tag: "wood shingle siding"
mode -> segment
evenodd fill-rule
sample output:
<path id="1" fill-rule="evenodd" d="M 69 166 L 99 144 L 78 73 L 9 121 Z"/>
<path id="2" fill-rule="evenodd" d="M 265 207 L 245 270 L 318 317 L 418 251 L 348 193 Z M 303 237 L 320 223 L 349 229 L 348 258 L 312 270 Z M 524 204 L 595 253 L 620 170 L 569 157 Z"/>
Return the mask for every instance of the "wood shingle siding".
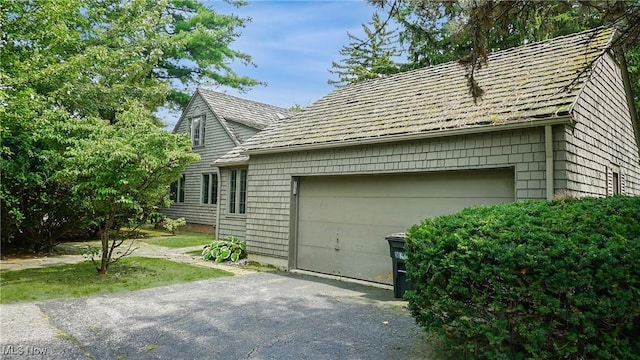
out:
<path id="1" fill-rule="evenodd" d="M 219 171 L 212 166 L 213 162 L 247 139 L 266 127 L 291 115 L 290 111 L 277 107 L 202 89 L 198 89 L 176 125 L 174 132 L 191 134 L 190 125 L 191 119 L 198 116 L 204 116 L 206 129 L 205 133 L 204 144 L 200 146 L 194 146 L 193 151 L 201 156 L 200 160 L 185 169 L 185 198 L 183 203 L 174 203 L 168 208 L 161 210 L 164 215 L 173 218 L 184 217 L 188 223 L 209 225 L 215 227 L 217 223 L 217 204 L 203 204 L 202 197 L 202 174 L 215 174 Z"/>
<path id="2" fill-rule="evenodd" d="M 261 155 L 252 155 L 249 168 L 248 191 L 248 205 L 246 221 L 246 233 L 235 232 L 236 236 L 246 237 L 250 253 L 286 258 L 288 254 L 290 217 L 291 178 L 300 176 L 331 175 L 382 174 L 420 172 L 429 171 L 433 172 L 476 169 L 485 169 L 511 167 L 515 168 L 515 181 L 516 200 L 538 199 L 546 197 L 545 186 L 544 132 L 540 127 L 513 131 L 398 143 L 281 154 Z M 227 220 L 221 217 L 221 230 L 227 227 Z M 235 231 L 242 231 L 235 222 Z"/>
<path id="3" fill-rule="evenodd" d="M 228 199 L 229 191 L 221 191 L 220 204 L 220 228 L 217 233 L 218 239 L 223 239 L 229 236 L 236 237 L 242 241 L 246 241 L 246 215 L 240 214 L 229 214 L 228 207 Z M 229 169 L 221 169 L 221 186 L 226 190 L 228 190 L 229 180 Z"/>
<path id="4" fill-rule="evenodd" d="M 637 166 L 640 162 L 637 149 L 638 145 L 632 126 L 631 112 L 626 101 L 624 85 L 619 67 L 611 56 L 607 55 L 602 58 L 595 67 L 590 80 L 578 98 L 573 110 L 576 123 L 575 127 L 566 127 L 563 136 L 565 141 L 561 142 L 564 153 L 559 156 L 563 161 L 558 162 L 556 170 L 560 177 L 565 177 L 567 193 L 574 196 L 607 196 L 607 170 L 617 166 L 625 178 L 626 194 L 640 194 L 640 174 Z"/>

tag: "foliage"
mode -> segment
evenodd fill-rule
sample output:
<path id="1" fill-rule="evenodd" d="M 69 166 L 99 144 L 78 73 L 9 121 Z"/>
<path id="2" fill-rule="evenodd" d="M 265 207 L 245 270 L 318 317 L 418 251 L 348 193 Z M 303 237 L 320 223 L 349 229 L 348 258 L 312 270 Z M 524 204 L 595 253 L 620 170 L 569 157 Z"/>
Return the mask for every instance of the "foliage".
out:
<path id="1" fill-rule="evenodd" d="M 295 112 L 300 112 L 304 109 L 303 108 L 300 104 L 294 104 L 294 105 L 289 107 L 288 110 Z"/>
<path id="2" fill-rule="evenodd" d="M 613 26 L 619 29 L 619 36 L 612 46 L 620 45 L 633 62 L 637 62 L 640 33 L 640 5 L 637 0 L 617 1 L 595 1 L 573 0 L 551 1 L 499 0 L 463 1 L 403 0 L 369 0 L 369 2 L 383 9 L 401 25 L 400 40 L 408 49 L 410 63 L 408 68 L 417 68 L 457 60 L 468 69 L 469 87 L 470 92 L 476 99 L 482 95 L 482 90 L 474 78 L 475 71 L 486 65 L 488 54 L 494 51 L 594 28 L 600 26 Z M 637 70 L 632 70 L 631 75 L 637 89 L 639 80 Z M 640 94 L 636 91 L 636 102 L 640 98 Z"/>
<path id="3" fill-rule="evenodd" d="M 640 259 L 640 197 L 613 197 L 598 199 L 588 198 L 563 201 L 533 201 L 467 209 L 455 214 L 426 220 L 409 230 L 407 244 L 407 275 L 417 284 L 417 290 L 406 295 L 411 313 L 426 330 L 438 333 L 454 351 L 469 358 L 512 359 L 568 358 L 573 359 L 601 359 L 640 358 Z"/>
<path id="4" fill-rule="evenodd" d="M 400 65 L 396 64 L 393 59 L 402 53 L 393 43 L 398 41 L 394 38 L 395 32 L 387 29 L 387 23 L 381 21 L 378 13 L 374 13 L 369 27 L 363 24 L 362 27 L 366 35 L 366 39 L 361 39 L 347 32 L 350 42 L 348 46 L 344 46 L 340 51 L 340 55 L 344 57 L 339 63 L 333 61 L 332 66 L 333 70 L 329 70 L 329 72 L 338 76 L 338 80 L 329 80 L 328 83 L 337 87 L 360 82 L 369 79 L 374 79 L 383 75 L 387 75 L 397 73 L 401 71 Z"/>
<path id="5" fill-rule="evenodd" d="M 640 44 L 639 44 L 627 51 L 626 56 L 627 64 L 634 96 L 635 100 L 636 108 L 640 119 Z"/>
<path id="6" fill-rule="evenodd" d="M 172 219 L 166 216 L 163 220 L 163 224 L 162 226 L 174 236 L 175 236 L 176 231 L 181 227 L 185 226 L 186 222 L 185 218 L 182 218 Z"/>
<path id="7" fill-rule="evenodd" d="M 114 0 L 62 0 L 54 2 L 41 0 L 9 1 L 2 0 L 5 35 L 2 53 L 2 67 L 8 76 L 8 85 L 14 87 L 28 85 L 41 94 L 48 94 L 51 102 L 83 115 L 96 115 L 104 119 L 113 120 L 120 104 L 129 98 L 136 98 L 149 109 L 154 110 L 169 100 L 169 104 L 185 106 L 190 96 L 176 88 L 174 84 L 192 85 L 209 82 L 241 89 L 259 84 L 254 80 L 234 74 L 228 64 L 235 60 L 251 65 L 251 57 L 228 47 L 239 35 L 237 29 L 245 25 L 246 20 L 233 15 L 218 14 L 197 0 L 126 1 Z"/>
<path id="8" fill-rule="evenodd" d="M 0 98 L 0 117 L 2 121 L 0 125 L 0 207 L 2 230 L 1 238 L 3 247 L 21 248 L 36 251 L 50 251 L 61 236 L 69 230 L 82 224 L 82 211 L 78 199 L 71 196 L 71 185 L 54 180 L 53 176 L 60 167 L 62 159 L 59 153 L 65 148 L 67 134 L 54 134 L 54 124 L 66 120 L 68 114 L 57 109 L 47 109 L 41 98 L 29 91 L 13 92 L 11 101 Z"/>
<path id="9" fill-rule="evenodd" d="M 73 132 L 78 131 L 84 135 L 69 139 L 71 146 L 63 152 L 63 168 L 55 175 L 60 182 L 73 184 L 72 192 L 75 197 L 86 200 L 84 206 L 93 217 L 102 219 L 101 229 L 102 257 L 99 272 L 105 273 L 115 248 L 123 243 L 124 239 L 109 243 L 111 233 L 107 230 L 118 224 L 119 219 L 125 219 L 130 222 L 144 223 L 157 207 L 168 205 L 167 188 L 180 174 L 185 167 L 199 158 L 196 154 L 190 152 L 191 142 L 186 134 L 172 134 L 161 129 L 150 121 L 150 114 L 141 109 L 123 112 L 116 123 L 112 125 L 103 120 L 95 119 L 70 120 L 61 124 L 60 133 L 69 129 Z"/>
<path id="10" fill-rule="evenodd" d="M 202 252 L 203 260 L 213 260 L 216 262 L 221 262 L 227 260 L 234 262 L 236 262 L 240 259 L 246 257 L 246 243 L 241 241 L 235 237 L 229 236 L 224 240 L 215 240 L 210 244 L 205 246 Z"/>
<path id="11" fill-rule="evenodd" d="M 230 46 L 247 20 L 233 15 L 219 15 L 196 0 L 127 1 L 113 0 L 34 0 L 16 1 L 0 0 L 0 21 L 3 31 L 0 36 L 0 134 L 2 143 L 0 169 L 0 196 L 3 246 L 18 246 L 49 250 L 66 231 L 92 224 L 104 229 L 141 220 L 144 212 L 158 205 L 166 178 L 174 176 L 177 169 L 189 163 L 182 153 L 190 152 L 187 141 L 177 136 L 165 136 L 152 127 L 162 126 L 154 113 L 161 106 L 185 106 L 190 96 L 177 87 L 211 83 L 243 89 L 258 84 L 255 80 L 235 74 L 228 65 L 234 60 L 251 66 L 251 58 L 246 54 L 232 50 Z M 177 162 L 159 166 L 149 164 L 163 159 Z M 166 144 L 171 154 L 162 154 Z M 133 184 L 139 184 L 143 190 L 138 192 Z M 150 182 L 140 182 L 148 174 Z"/>
<path id="12" fill-rule="evenodd" d="M 483 58 L 491 51 L 519 46 L 529 42 L 543 40 L 573 33 L 603 25 L 603 20 L 595 9 L 583 6 L 576 6 L 570 1 L 540 2 L 536 3 L 520 1 L 481 1 L 474 3 L 464 2 L 411 0 L 407 1 L 393 1 L 393 17 L 401 24 L 403 29 L 400 34 L 400 40 L 408 46 L 411 61 L 417 68 L 470 57 Z M 489 14 L 476 12 L 476 7 L 485 6 L 493 11 Z M 484 32 L 476 34 L 473 26 L 483 26 Z M 373 3 L 383 6 L 387 2 L 374 0 Z M 470 53 L 481 49 L 485 51 L 474 55 Z M 505 15 L 500 12 L 509 10 Z"/>
<path id="13" fill-rule="evenodd" d="M 69 298 L 130 291 L 179 283 L 232 275 L 231 273 L 221 270 L 202 267 L 156 258 L 128 257 L 118 262 L 108 276 L 98 276 L 92 270 L 93 265 L 86 261 L 81 263 L 12 271 L 2 271 L 2 291 L 0 295 L 0 304 L 12 303 L 26 301 L 41 301 L 50 299 Z"/>

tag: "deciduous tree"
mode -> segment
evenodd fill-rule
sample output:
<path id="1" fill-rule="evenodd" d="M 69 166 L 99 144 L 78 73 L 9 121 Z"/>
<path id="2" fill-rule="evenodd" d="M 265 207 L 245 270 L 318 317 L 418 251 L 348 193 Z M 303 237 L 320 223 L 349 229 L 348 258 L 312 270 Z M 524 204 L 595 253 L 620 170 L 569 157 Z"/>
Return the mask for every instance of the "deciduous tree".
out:
<path id="1" fill-rule="evenodd" d="M 151 121 L 152 117 L 148 110 L 142 110 L 138 104 L 128 104 L 129 109 L 119 114 L 117 121 L 113 126 L 103 119 L 72 119 L 58 124 L 60 132 L 68 132 L 76 134 L 70 141 L 70 145 L 62 154 L 62 168 L 54 174 L 59 182 L 73 184 L 71 191 L 74 197 L 84 202 L 83 207 L 95 219 L 100 219 L 101 260 L 98 271 L 106 274 L 116 248 L 123 244 L 124 239 L 112 238 L 110 232 L 114 225 L 125 225 L 119 222 L 144 221 L 159 206 L 168 206 L 167 188 L 187 165 L 199 159 L 198 155 L 191 152 L 191 142 L 187 134 L 173 134 L 160 129 Z"/>
<path id="2" fill-rule="evenodd" d="M 101 225 L 113 219 L 113 213 L 105 210 L 105 202 L 116 200 L 118 216 L 137 216 L 137 210 L 158 204 L 160 194 L 166 195 L 166 178 L 174 176 L 190 161 L 189 150 L 179 136 L 160 132 L 161 121 L 153 114 L 161 106 L 184 106 L 190 97 L 179 89 L 184 85 L 211 83 L 243 89 L 260 83 L 256 80 L 236 74 L 230 67 L 231 62 L 239 61 L 252 66 L 250 55 L 232 49 L 231 45 L 247 20 L 236 16 L 219 14 L 196 0 L 0 0 L 0 133 L 2 144 L 0 195 L 2 222 L 2 241 L 4 245 L 21 240 L 30 247 L 49 247 L 68 228 L 88 220 L 78 214 L 101 219 Z M 110 182 L 114 179 L 131 184 L 134 176 L 148 177 L 146 185 L 138 190 Z M 171 165 L 154 168 L 160 179 L 149 178 L 149 162 L 158 161 L 172 155 Z M 139 142 L 132 151 L 133 136 L 149 143 L 145 146 Z M 132 124 L 133 119 L 141 124 L 142 129 Z M 97 189 L 108 189 L 107 193 L 99 194 Z M 228 0 L 239 6 L 243 2 Z M 93 168 L 79 171 L 85 165 Z"/>

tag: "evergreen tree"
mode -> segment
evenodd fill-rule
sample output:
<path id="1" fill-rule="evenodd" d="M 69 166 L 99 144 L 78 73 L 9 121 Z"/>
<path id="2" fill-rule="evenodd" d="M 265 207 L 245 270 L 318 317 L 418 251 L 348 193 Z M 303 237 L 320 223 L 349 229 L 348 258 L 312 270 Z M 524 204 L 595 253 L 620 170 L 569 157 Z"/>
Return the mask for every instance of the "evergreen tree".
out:
<path id="1" fill-rule="evenodd" d="M 393 58 L 401 55 L 402 51 L 397 47 L 397 36 L 394 30 L 387 30 L 387 22 L 382 22 L 378 14 L 374 12 L 370 26 L 363 24 L 361 25 L 367 39 L 361 39 L 352 34 L 347 33 L 349 40 L 349 45 L 344 46 L 339 52 L 344 58 L 338 63 L 332 61 L 332 68 L 329 72 L 338 76 L 338 80 L 328 80 L 328 83 L 337 87 L 360 82 L 365 80 L 377 78 L 381 76 L 397 73 L 401 71 L 401 66 L 394 61 Z"/>
<path id="2" fill-rule="evenodd" d="M 481 96 L 482 91 L 473 79 L 476 69 L 486 65 L 488 54 L 494 51 L 590 29 L 600 26 L 613 26 L 619 29 L 619 35 L 612 46 L 620 46 L 626 54 L 635 94 L 636 104 L 640 107 L 640 72 L 637 65 L 640 60 L 640 3 L 636 0 L 617 0 L 613 1 L 581 0 L 540 1 L 512 0 L 436 1 L 432 0 L 368 0 L 373 4 L 388 11 L 401 25 L 399 40 L 407 48 L 410 64 L 406 68 L 417 68 L 457 60 L 467 68 L 471 94 L 475 97 Z"/>

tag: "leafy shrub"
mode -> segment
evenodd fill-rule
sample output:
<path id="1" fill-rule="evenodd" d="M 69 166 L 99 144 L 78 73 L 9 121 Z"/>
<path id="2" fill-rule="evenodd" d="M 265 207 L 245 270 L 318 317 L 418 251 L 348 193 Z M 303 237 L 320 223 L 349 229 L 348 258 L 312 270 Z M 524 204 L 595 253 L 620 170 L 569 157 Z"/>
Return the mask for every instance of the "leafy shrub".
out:
<path id="1" fill-rule="evenodd" d="M 240 241 L 235 237 L 229 236 L 224 240 L 214 240 L 211 244 L 204 247 L 202 254 L 204 260 L 213 260 L 216 262 L 221 262 L 227 260 L 234 262 L 236 262 L 240 259 L 246 257 L 246 243 Z"/>
<path id="2" fill-rule="evenodd" d="M 185 226 L 186 222 L 185 218 L 181 218 L 173 219 L 166 217 L 165 217 L 163 221 L 163 227 L 173 235 L 175 235 L 176 231 L 181 227 Z"/>
<path id="3" fill-rule="evenodd" d="M 422 327 L 441 336 L 451 351 L 468 358 L 513 359 L 640 359 L 640 197 L 614 197 L 598 199 L 588 198 L 563 201 L 531 201 L 468 209 L 458 213 L 427 220 L 409 230 L 407 242 L 407 274 L 417 285 L 416 291 L 406 293 L 411 313 Z"/>

